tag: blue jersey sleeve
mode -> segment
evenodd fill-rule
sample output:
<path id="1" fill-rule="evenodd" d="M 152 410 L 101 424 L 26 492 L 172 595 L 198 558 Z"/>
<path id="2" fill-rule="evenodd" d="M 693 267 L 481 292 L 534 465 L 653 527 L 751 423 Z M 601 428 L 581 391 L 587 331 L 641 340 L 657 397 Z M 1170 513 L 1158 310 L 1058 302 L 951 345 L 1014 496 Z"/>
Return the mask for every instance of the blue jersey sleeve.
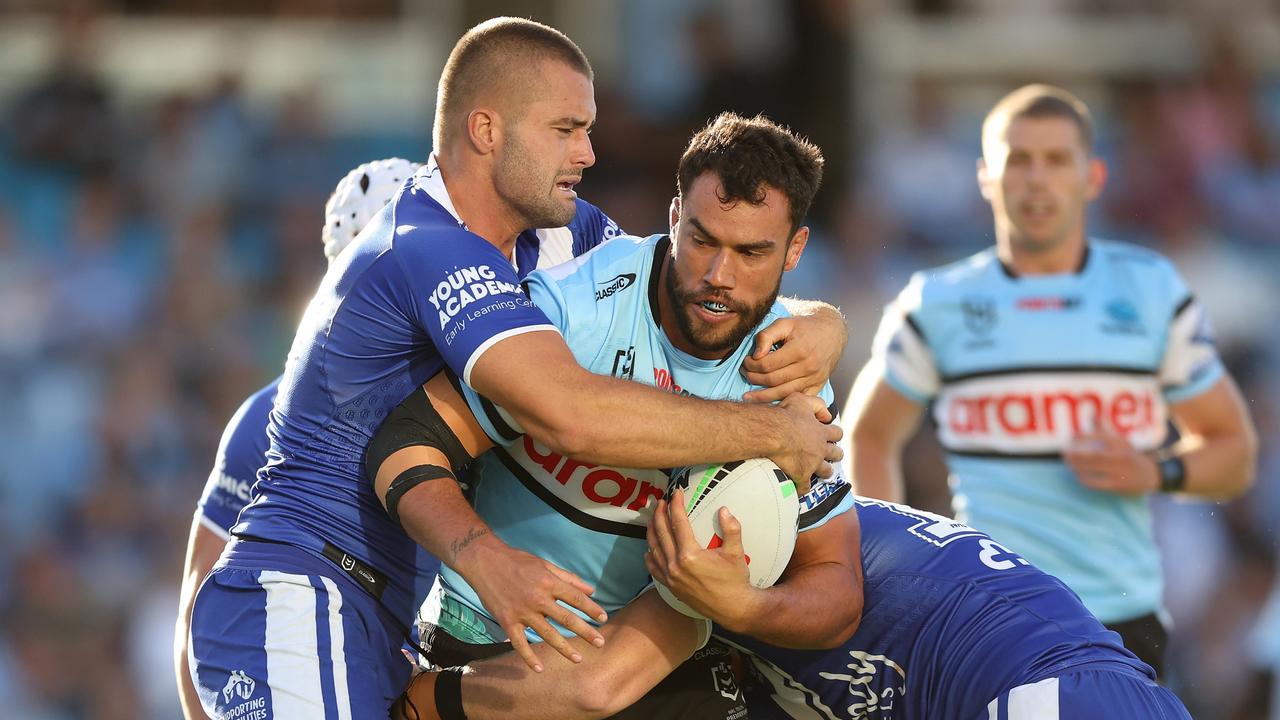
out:
<path id="1" fill-rule="evenodd" d="M 412 299 L 408 309 L 417 314 L 416 321 L 425 330 L 447 365 L 468 383 L 475 363 L 484 352 L 502 339 L 525 332 L 554 328 L 523 292 L 513 265 L 492 244 L 468 231 L 459 229 L 449 232 L 433 231 L 417 243 L 400 236 L 393 247 L 405 287 Z M 414 228 L 399 227 L 397 235 L 414 233 Z"/>
<path id="2" fill-rule="evenodd" d="M 525 278 L 523 287 L 527 289 L 530 299 L 549 321 L 552 326 L 568 338 L 571 320 L 570 303 L 561 288 L 546 271 L 535 271 Z M 474 415 L 489 438 L 500 446 L 516 441 L 524 431 L 510 414 L 473 390 L 467 383 L 461 387 L 462 393 Z M 576 315 L 595 315 L 584 311 L 589 308 L 580 304 L 573 307 Z M 582 257 L 565 264 L 576 267 L 587 260 Z"/>
<path id="3" fill-rule="evenodd" d="M 881 323 L 872 344 L 872 355 L 868 364 L 872 371 L 897 392 L 919 404 L 927 405 L 940 390 L 940 375 L 934 355 L 921 329 L 917 315 L 922 310 L 926 275 L 917 273 L 896 299 L 885 308 Z"/>
<path id="4" fill-rule="evenodd" d="M 257 471 L 264 465 L 269 442 L 266 428 L 279 383 L 279 378 L 245 400 L 224 429 L 214 464 L 199 501 L 197 510 L 203 524 L 224 539 L 229 539 L 229 532 L 242 508 L 249 502 Z"/>
<path id="5" fill-rule="evenodd" d="M 575 257 L 582 255 L 602 243 L 623 234 L 618 224 L 599 208 L 579 198 L 577 202 L 577 214 L 568 226 L 573 236 L 573 253 Z"/>
<path id="6" fill-rule="evenodd" d="M 595 253 L 588 253 L 548 269 L 538 270 L 526 276 L 523 285 L 531 300 L 550 322 L 551 326 L 562 334 L 581 365 L 589 366 L 588 358 L 603 345 L 603 341 L 613 327 L 614 317 L 601 317 L 600 299 L 607 293 L 616 291 L 620 283 L 635 283 L 635 274 L 619 273 L 614 279 L 597 282 L 591 272 L 582 272 L 583 268 L 594 263 L 608 266 L 608 260 Z M 462 391 L 473 413 L 490 439 L 501 445 L 513 442 L 524 432 L 513 417 L 465 385 Z"/>

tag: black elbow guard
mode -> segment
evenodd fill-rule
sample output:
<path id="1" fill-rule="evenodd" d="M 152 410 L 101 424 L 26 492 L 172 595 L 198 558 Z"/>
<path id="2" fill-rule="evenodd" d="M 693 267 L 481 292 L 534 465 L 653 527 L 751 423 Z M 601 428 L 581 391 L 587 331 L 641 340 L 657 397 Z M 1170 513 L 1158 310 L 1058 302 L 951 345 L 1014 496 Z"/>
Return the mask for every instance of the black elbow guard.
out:
<path id="1" fill-rule="evenodd" d="M 472 460 L 459 438 L 435 409 L 424 390 L 418 388 L 389 414 L 370 442 L 365 454 L 365 468 L 366 476 L 370 482 L 374 481 L 383 462 L 394 453 L 407 447 L 426 446 L 438 449 L 445 455 L 454 474 L 459 474 Z"/>

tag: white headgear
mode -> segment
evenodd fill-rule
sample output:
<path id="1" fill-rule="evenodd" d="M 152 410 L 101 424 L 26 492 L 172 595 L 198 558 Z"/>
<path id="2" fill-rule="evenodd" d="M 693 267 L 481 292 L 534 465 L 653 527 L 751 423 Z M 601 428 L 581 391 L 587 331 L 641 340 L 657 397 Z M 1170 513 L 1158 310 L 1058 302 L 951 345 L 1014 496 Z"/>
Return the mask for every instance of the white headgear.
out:
<path id="1" fill-rule="evenodd" d="M 417 169 L 418 165 L 402 158 L 389 158 L 362 164 L 349 172 L 337 185 L 325 206 L 325 221 L 322 233 L 325 257 L 331 262 L 394 197 L 404 183 Z"/>

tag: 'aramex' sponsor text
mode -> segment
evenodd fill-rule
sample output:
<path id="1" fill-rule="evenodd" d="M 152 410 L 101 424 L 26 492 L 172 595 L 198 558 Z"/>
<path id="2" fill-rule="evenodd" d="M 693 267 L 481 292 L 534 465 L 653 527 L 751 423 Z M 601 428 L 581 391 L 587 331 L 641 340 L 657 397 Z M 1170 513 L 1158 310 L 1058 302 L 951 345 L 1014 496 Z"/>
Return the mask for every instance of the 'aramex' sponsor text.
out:
<path id="1" fill-rule="evenodd" d="M 665 488 L 624 474 L 615 469 L 575 460 L 539 447 L 527 434 L 523 439 L 524 450 L 532 460 L 562 485 L 568 485 L 571 481 L 580 485 L 584 496 L 593 502 L 636 511 L 643 509 L 652 500 L 662 499 Z"/>
<path id="2" fill-rule="evenodd" d="M 1061 391 L 1039 393 L 1033 392 L 989 393 L 952 397 L 946 404 L 946 420 L 949 430 L 958 435 L 980 435 L 999 432 L 1014 436 L 1041 434 L 1054 436 L 1065 430 L 1077 434 L 1105 429 L 1123 436 L 1152 429 L 1156 425 L 1155 399 L 1150 392 L 1135 393 L 1127 389 L 1109 395 L 1094 391 L 1071 392 Z"/>

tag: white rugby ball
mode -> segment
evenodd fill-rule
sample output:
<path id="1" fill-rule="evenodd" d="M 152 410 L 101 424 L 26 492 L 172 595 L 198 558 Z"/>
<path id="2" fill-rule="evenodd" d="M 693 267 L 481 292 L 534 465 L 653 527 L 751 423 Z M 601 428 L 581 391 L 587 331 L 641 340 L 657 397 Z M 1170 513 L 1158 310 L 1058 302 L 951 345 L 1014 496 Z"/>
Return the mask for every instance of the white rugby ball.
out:
<path id="1" fill-rule="evenodd" d="M 761 458 L 720 464 L 692 466 L 679 469 L 673 473 L 667 493 L 669 499 L 677 488 L 684 492 L 685 507 L 696 539 L 702 547 L 718 547 L 723 541 L 718 514 L 719 508 L 726 507 L 741 522 L 743 548 L 748 560 L 750 582 L 757 588 L 767 588 L 776 582 L 790 560 L 796 540 L 799 514 L 798 492 L 791 479 L 769 459 Z M 705 617 L 678 599 L 664 584 L 655 582 L 659 594 L 675 609 L 693 618 Z"/>

